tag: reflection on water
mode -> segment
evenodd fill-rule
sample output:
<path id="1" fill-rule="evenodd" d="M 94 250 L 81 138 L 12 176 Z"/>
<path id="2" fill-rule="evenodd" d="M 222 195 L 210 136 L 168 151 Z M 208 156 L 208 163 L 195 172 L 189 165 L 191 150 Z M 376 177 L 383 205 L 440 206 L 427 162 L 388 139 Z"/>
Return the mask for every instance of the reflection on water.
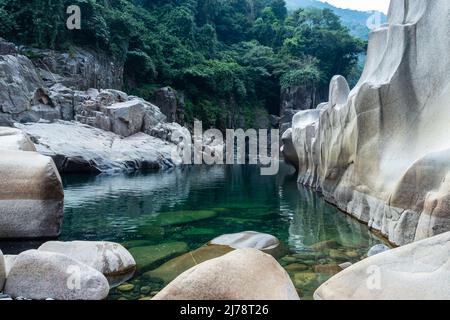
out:
<path id="1" fill-rule="evenodd" d="M 165 173 L 90 177 L 74 176 L 64 177 L 65 193 L 65 217 L 63 230 L 60 240 L 105 240 L 123 243 L 129 248 L 147 246 L 153 247 L 164 245 L 174 250 L 154 261 L 148 255 L 142 258 L 153 263 L 147 267 L 151 270 L 188 250 L 195 250 L 213 238 L 223 234 L 250 230 L 272 234 L 284 242 L 290 251 L 279 261 L 288 271 L 303 298 L 311 298 L 313 291 L 333 273 L 337 263 L 358 261 L 371 246 L 381 241 L 369 232 L 368 228 L 340 212 L 309 189 L 298 187 L 292 171 L 286 166 L 282 166 L 279 176 L 261 176 L 257 166 L 196 166 L 188 168 L 178 168 Z M 141 270 L 126 291 L 115 290 L 111 292 L 111 299 L 147 299 L 161 289 L 164 283 L 157 279 L 150 279 L 143 274 L 145 270 Z M 2 243 L 0 247 L 9 253 L 35 247 L 38 243 Z M 332 239 L 331 246 L 321 247 L 315 251 L 310 248 L 313 244 Z"/>

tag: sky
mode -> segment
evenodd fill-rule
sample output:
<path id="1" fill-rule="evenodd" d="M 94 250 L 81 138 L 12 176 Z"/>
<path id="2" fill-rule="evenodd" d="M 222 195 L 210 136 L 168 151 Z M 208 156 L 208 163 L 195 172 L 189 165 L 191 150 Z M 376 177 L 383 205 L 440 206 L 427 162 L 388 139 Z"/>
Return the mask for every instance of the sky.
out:
<path id="1" fill-rule="evenodd" d="M 342 8 L 346 8 L 359 10 L 363 11 L 376 10 L 387 13 L 389 6 L 390 0 L 320 0 L 326 2 L 338 7 Z"/>

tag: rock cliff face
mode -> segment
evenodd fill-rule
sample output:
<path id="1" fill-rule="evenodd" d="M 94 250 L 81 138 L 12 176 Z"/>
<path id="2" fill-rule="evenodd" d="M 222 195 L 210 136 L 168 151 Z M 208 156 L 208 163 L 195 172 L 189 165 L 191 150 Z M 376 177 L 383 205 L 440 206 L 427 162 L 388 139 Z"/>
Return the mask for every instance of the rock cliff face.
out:
<path id="1" fill-rule="evenodd" d="M 45 79 L 50 82 L 63 76 L 63 84 L 68 87 L 78 90 L 86 90 L 90 88 L 104 89 L 108 88 L 121 90 L 123 85 L 123 79 L 124 63 L 121 61 L 102 52 L 88 50 L 79 48 L 75 48 L 72 52 L 59 52 L 48 50 L 31 49 L 34 64 L 40 69 Z"/>
<path id="2" fill-rule="evenodd" d="M 400 245 L 430 237 L 450 230 L 450 136 L 449 132 L 450 116 L 450 84 L 448 76 L 450 69 L 450 59 L 447 53 L 450 48 L 449 24 L 450 2 L 446 0 L 425 1 L 419 0 L 392 0 L 387 24 L 372 32 L 370 36 L 366 66 L 360 81 L 350 93 L 344 77 L 334 77 L 330 86 L 329 103 L 320 105 L 316 110 L 300 112 L 294 116 L 291 136 L 297 154 L 285 154 L 291 163 L 299 162 L 299 182 L 321 191 L 327 200 L 375 229 L 379 230 L 393 242 Z"/>
<path id="3" fill-rule="evenodd" d="M 90 173 L 95 174 L 103 172 L 128 171 L 165 168 L 180 164 L 174 157 L 177 153 L 178 140 L 172 139 L 175 133 L 188 137 L 189 131 L 176 123 L 168 123 L 166 115 L 156 106 L 140 98 L 128 95 L 116 89 L 122 86 L 123 65 L 114 59 L 103 54 L 77 49 L 70 53 L 60 53 L 49 50 L 25 49 L 18 51 L 14 45 L 0 38 L 0 126 L 15 126 L 27 132 L 36 145 L 38 152 L 53 157 L 60 173 Z M 165 112 L 175 120 L 179 102 L 174 91 L 161 89 L 161 93 L 168 92 L 165 100 L 161 98 Z M 32 60 L 20 54 L 27 51 Z"/>

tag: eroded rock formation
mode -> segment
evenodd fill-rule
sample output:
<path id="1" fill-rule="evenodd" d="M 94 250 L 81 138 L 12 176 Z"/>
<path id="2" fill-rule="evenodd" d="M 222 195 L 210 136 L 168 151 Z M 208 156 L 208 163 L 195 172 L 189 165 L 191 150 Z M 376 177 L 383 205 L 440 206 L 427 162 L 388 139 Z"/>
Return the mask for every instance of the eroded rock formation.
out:
<path id="1" fill-rule="evenodd" d="M 450 48 L 450 39 L 448 35 L 450 2 L 443 0 L 430 1 L 414 0 L 392 0 L 387 24 L 372 32 L 370 36 L 366 66 L 361 78 L 351 93 L 344 78 L 337 76 L 331 81 L 329 101 L 315 110 L 299 112 L 293 119 L 292 138 L 299 164 L 299 182 L 321 191 L 326 199 L 388 237 L 393 242 L 400 245 L 433 236 L 450 230 L 450 137 L 449 133 L 450 89 L 448 77 L 450 70 L 450 60 L 447 53 Z M 286 154 L 292 163 L 296 161 L 295 156 Z"/>

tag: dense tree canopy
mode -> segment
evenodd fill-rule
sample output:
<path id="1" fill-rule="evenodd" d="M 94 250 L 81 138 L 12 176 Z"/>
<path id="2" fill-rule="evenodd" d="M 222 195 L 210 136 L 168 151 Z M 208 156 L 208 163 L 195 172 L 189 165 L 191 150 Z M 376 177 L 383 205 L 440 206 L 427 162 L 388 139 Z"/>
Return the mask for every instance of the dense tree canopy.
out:
<path id="1" fill-rule="evenodd" d="M 130 90 L 149 99 L 157 86 L 169 85 L 185 93 L 188 108 L 187 112 L 188 120 L 196 117 L 206 121 L 208 125 L 224 126 L 230 117 L 241 116 L 247 118 L 247 125 L 251 125 L 253 111 L 276 113 L 278 109 L 280 88 L 309 83 L 324 87 L 334 74 L 350 75 L 364 44 L 360 41 L 350 36 L 348 31 L 330 10 L 301 9 L 288 15 L 284 0 L 0 0 L 0 33 L 3 37 L 23 44 L 58 49 L 67 49 L 73 46 L 87 46 L 108 51 L 125 61 L 125 78 Z M 81 6 L 82 22 L 81 30 L 70 31 L 65 27 L 67 6 L 73 4 Z"/>

